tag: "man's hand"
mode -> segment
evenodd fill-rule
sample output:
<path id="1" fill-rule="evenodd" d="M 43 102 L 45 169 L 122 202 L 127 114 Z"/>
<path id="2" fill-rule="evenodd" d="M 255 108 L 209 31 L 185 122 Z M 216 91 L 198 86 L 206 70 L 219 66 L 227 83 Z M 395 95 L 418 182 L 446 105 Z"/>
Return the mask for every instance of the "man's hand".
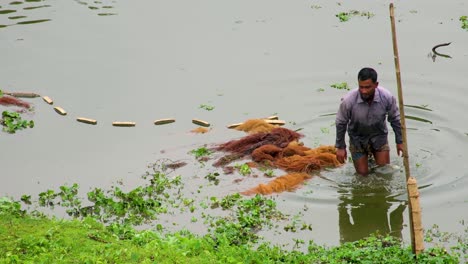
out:
<path id="1" fill-rule="evenodd" d="M 403 152 L 403 144 L 397 144 L 396 146 L 397 150 L 397 154 L 398 156 L 402 156 Z"/>
<path id="2" fill-rule="evenodd" d="M 345 162 L 347 159 L 347 152 L 345 148 L 343 149 L 338 149 L 336 150 L 336 154 L 337 160 L 341 163 L 345 163 Z"/>

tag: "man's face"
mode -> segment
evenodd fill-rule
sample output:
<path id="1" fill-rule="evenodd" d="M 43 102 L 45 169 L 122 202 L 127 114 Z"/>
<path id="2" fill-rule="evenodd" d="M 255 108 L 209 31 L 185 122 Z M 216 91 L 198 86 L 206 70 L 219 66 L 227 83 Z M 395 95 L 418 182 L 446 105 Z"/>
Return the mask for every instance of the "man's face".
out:
<path id="1" fill-rule="evenodd" d="M 368 80 L 360 80 L 358 81 L 359 85 L 359 91 L 362 99 L 366 101 L 373 99 L 376 87 L 378 86 L 378 82 L 375 82 L 375 83 L 370 79 L 366 79 Z"/>

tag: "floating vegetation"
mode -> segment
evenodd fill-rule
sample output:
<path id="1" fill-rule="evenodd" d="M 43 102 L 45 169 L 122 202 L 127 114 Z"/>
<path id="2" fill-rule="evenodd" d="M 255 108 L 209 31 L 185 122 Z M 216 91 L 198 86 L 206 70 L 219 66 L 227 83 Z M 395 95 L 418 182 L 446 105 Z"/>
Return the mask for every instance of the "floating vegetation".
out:
<path id="1" fill-rule="evenodd" d="M 218 185 L 220 181 L 218 177 L 219 175 L 219 173 L 215 172 L 214 173 L 210 173 L 205 176 L 205 180 L 206 179 L 211 182 L 215 185 Z"/>
<path id="2" fill-rule="evenodd" d="M 462 16 L 459 18 L 459 22 L 460 20 L 462 24 L 461 27 L 463 29 L 468 30 L 468 16 Z"/>
<path id="3" fill-rule="evenodd" d="M 350 88 L 347 83 L 348 82 L 343 82 L 339 83 L 331 84 L 330 87 L 341 90 L 348 90 L 349 92 Z"/>
<path id="4" fill-rule="evenodd" d="M 16 112 L 4 111 L 2 113 L 2 119 L 0 120 L 0 124 L 4 126 L 2 130 L 12 134 L 17 132 L 15 131 L 20 130 L 30 127 L 28 128 L 33 128 L 34 126 L 34 121 L 30 120 L 30 121 L 22 119 L 19 113 Z"/>
<path id="5" fill-rule="evenodd" d="M 210 105 L 204 104 L 202 104 L 198 107 L 205 110 L 210 111 L 214 110 L 215 107 Z"/>
<path id="6" fill-rule="evenodd" d="M 249 164 L 245 163 L 243 164 L 238 164 L 234 165 L 234 168 L 236 168 L 242 176 L 246 176 L 251 174 L 252 173 L 251 166 L 250 168 Z"/>
<path id="7" fill-rule="evenodd" d="M 210 150 L 205 147 L 201 147 L 197 149 L 195 149 L 190 151 L 190 154 L 193 154 L 197 159 L 208 156 L 212 154 L 212 151 Z"/>
<path id="8" fill-rule="evenodd" d="M 347 12 L 341 12 L 335 15 L 339 20 L 341 22 L 345 22 L 349 20 L 352 16 L 364 16 L 368 18 L 369 19 L 374 16 L 376 15 L 372 13 L 367 11 L 363 11 L 351 10 Z"/>

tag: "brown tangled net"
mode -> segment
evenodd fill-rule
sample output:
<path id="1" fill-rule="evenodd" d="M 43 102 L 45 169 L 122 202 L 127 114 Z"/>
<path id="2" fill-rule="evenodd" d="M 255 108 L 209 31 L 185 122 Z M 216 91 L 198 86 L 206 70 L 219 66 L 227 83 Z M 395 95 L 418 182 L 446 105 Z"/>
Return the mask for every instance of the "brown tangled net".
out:
<path id="1" fill-rule="evenodd" d="M 4 97 L 0 97 L 0 105 L 9 106 L 13 105 L 16 106 L 28 109 L 32 106 L 28 103 L 24 101 L 11 96 L 2 96 Z"/>
<path id="2" fill-rule="evenodd" d="M 247 157 L 260 164 L 284 170 L 289 174 L 278 177 L 266 184 L 261 184 L 256 187 L 244 192 L 245 195 L 258 194 L 269 194 L 295 190 L 306 180 L 312 178 L 311 173 L 330 167 L 337 167 L 342 164 L 336 159 L 336 150 L 334 146 L 322 146 L 312 149 L 305 146 L 298 141 L 302 135 L 294 131 L 284 128 L 276 127 L 267 132 L 259 132 L 249 135 L 237 140 L 231 140 L 214 148 L 219 151 L 224 151 L 230 153 L 217 160 L 213 165 L 217 167 L 227 165 L 235 160 Z"/>

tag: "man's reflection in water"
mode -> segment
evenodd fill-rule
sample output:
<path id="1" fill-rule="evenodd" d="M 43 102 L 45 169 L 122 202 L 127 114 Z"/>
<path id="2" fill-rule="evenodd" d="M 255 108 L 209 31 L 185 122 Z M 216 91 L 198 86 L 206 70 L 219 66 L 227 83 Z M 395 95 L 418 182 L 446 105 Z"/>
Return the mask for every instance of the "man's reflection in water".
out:
<path id="1" fill-rule="evenodd" d="M 356 241 L 377 232 L 383 235 L 388 234 L 398 238 L 402 238 L 403 218 L 403 213 L 406 208 L 406 203 L 395 198 L 396 194 L 389 191 L 389 186 L 381 182 L 376 184 L 371 183 L 365 184 L 361 182 L 355 183 L 346 186 L 338 191 L 341 201 L 338 205 L 339 218 L 340 240 L 341 243 Z M 367 177 L 376 177 L 374 174 Z"/>

